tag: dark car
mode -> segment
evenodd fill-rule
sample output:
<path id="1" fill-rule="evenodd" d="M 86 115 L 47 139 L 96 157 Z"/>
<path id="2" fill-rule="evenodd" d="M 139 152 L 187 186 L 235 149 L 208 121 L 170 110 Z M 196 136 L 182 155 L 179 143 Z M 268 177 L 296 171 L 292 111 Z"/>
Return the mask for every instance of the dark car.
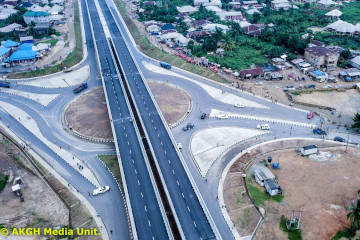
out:
<path id="1" fill-rule="evenodd" d="M 341 137 L 338 137 L 338 136 L 334 138 L 334 141 L 343 142 L 345 142 L 345 139 Z"/>
<path id="2" fill-rule="evenodd" d="M 208 114 L 204 113 L 201 114 L 201 119 L 204 119 L 208 117 Z"/>

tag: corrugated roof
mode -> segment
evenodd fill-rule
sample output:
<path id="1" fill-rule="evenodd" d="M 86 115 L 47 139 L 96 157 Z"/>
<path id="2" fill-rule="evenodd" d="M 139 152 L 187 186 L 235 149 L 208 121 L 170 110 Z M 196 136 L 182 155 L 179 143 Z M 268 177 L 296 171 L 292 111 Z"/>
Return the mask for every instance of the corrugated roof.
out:
<path id="1" fill-rule="evenodd" d="M 11 48 L 1 47 L 0 48 L 0 56 L 1 56 L 7 53 L 11 50 Z"/>
<path id="2" fill-rule="evenodd" d="M 4 47 L 14 47 L 19 45 L 20 44 L 11 40 L 8 40 L 2 44 Z"/>
<path id="3" fill-rule="evenodd" d="M 35 44 L 25 43 L 21 45 L 21 47 L 20 45 L 18 49 L 23 50 L 32 50 L 32 46 Z"/>
<path id="4" fill-rule="evenodd" d="M 23 16 L 35 17 L 44 16 L 49 16 L 49 13 L 48 13 L 41 11 L 37 12 L 30 11 L 26 12 Z"/>

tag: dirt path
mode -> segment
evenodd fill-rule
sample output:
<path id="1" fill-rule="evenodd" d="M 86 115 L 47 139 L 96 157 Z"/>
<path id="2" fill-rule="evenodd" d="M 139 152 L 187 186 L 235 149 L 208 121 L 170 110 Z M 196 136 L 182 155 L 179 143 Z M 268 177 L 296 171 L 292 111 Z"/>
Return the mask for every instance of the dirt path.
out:
<path id="1" fill-rule="evenodd" d="M 65 113 L 65 121 L 70 129 L 78 133 L 78 134 L 93 138 L 108 139 L 106 140 L 112 139 L 112 131 L 109 122 L 109 118 L 103 88 L 100 87 L 83 95 L 75 101 L 70 104 Z M 187 113 L 191 103 L 188 95 L 182 90 L 171 85 L 157 82 L 149 82 L 149 86 L 162 112 L 167 123 L 170 125 L 175 123 L 184 117 Z"/>

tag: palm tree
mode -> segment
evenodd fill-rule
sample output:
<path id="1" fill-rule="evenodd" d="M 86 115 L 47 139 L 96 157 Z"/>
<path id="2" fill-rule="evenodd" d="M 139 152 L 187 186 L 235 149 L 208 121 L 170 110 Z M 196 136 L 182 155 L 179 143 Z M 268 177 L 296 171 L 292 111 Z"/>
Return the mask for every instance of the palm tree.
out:
<path id="1" fill-rule="evenodd" d="M 351 229 L 352 227 L 354 231 L 355 230 L 360 229 L 360 197 L 358 197 L 356 204 L 356 206 L 353 202 L 351 206 L 350 205 L 348 210 L 350 212 L 347 214 L 347 218 L 350 219 L 351 223 Z M 360 194 L 360 190 L 359 189 L 358 194 Z"/>
<path id="2" fill-rule="evenodd" d="M 233 39 L 229 34 L 227 34 L 224 36 L 223 43 L 221 46 L 226 51 L 233 51 L 235 48 L 235 43 Z"/>

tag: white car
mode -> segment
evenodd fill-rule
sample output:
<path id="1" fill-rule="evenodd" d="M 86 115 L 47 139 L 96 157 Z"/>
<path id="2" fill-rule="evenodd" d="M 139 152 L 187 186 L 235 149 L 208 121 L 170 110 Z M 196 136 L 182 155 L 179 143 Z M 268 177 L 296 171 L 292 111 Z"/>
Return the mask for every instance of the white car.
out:
<path id="1" fill-rule="evenodd" d="M 245 106 L 239 103 L 235 103 L 234 106 L 240 108 L 245 108 Z"/>
<path id="2" fill-rule="evenodd" d="M 177 146 L 179 150 L 182 150 L 182 143 L 177 143 Z"/>
<path id="3" fill-rule="evenodd" d="M 217 118 L 220 119 L 228 119 L 229 118 L 228 115 L 224 114 L 220 115 L 218 115 Z"/>
<path id="4" fill-rule="evenodd" d="M 259 83 L 259 81 L 254 83 L 256 84 L 254 85 L 261 86 L 262 84 L 261 80 Z"/>
<path id="5" fill-rule="evenodd" d="M 269 130 L 270 128 L 269 124 L 264 124 L 262 125 L 257 125 L 257 129 L 265 130 Z"/>
<path id="6" fill-rule="evenodd" d="M 110 190 L 109 186 L 103 186 L 105 187 L 100 187 L 94 190 L 93 192 L 93 196 L 95 196 L 106 192 Z"/>

